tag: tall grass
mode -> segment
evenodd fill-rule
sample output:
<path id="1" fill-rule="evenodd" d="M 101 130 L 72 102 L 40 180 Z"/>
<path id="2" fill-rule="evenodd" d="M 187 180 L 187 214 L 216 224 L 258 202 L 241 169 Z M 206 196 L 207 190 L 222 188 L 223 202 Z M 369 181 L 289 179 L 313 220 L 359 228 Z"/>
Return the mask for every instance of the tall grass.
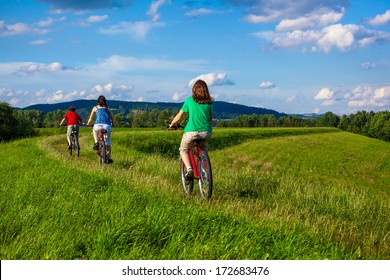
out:
<path id="1" fill-rule="evenodd" d="M 97 157 L 92 150 L 92 137 L 89 130 L 82 130 L 80 141 L 82 146 L 80 158 L 70 157 L 66 152 L 65 135 L 26 139 L 0 145 L 0 167 L 3 183 L 1 188 L 0 247 L 0 259 L 389 259 L 389 197 L 390 151 L 388 143 L 334 130 L 292 129 L 216 129 L 209 145 L 214 177 L 213 199 L 210 204 L 200 200 L 197 195 L 190 197 L 184 195 L 180 184 L 178 162 L 178 147 L 182 132 L 122 130 L 113 133 L 113 152 L 114 164 L 102 167 L 98 165 Z"/>

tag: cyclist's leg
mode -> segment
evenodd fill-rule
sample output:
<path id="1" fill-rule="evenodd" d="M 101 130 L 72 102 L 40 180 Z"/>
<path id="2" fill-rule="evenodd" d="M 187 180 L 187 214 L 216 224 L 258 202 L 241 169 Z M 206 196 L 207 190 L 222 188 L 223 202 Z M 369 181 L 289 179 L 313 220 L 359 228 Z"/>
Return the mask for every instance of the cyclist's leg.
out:
<path id="1" fill-rule="evenodd" d="M 80 148 L 79 141 L 79 125 L 77 124 L 73 126 L 75 131 L 76 131 L 75 140 L 76 147 L 74 148 L 78 149 Z"/>
<path id="2" fill-rule="evenodd" d="M 73 127 L 75 127 L 77 139 L 78 139 L 79 135 L 79 125 L 77 124 Z"/>
<path id="3" fill-rule="evenodd" d="M 68 126 L 67 127 L 67 138 L 68 146 L 72 145 L 71 144 L 70 137 L 72 130 L 72 125 Z"/>
<path id="4" fill-rule="evenodd" d="M 197 133 L 195 132 L 185 132 L 183 134 L 179 150 L 180 151 L 180 155 L 187 169 L 192 168 L 189 155 L 189 151 L 193 146 L 193 140 L 194 140 Z"/>
<path id="5" fill-rule="evenodd" d="M 112 162 L 112 158 L 111 154 L 112 156 L 111 150 L 112 152 L 111 145 L 111 138 L 112 126 L 110 125 L 104 125 L 104 127 L 107 131 L 106 145 L 107 145 L 106 149 L 108 153 L 108 157 L 110 162 Z"/>
<path id="6" fill-rule="evenodd" d="M 93 135 L 94 140 L 94 144 L 93 149 L 97 150 L 98 148 L 98 134 L 99 130 L 103 128 L 101 124 L 94 124 L 92 133 Z"/>

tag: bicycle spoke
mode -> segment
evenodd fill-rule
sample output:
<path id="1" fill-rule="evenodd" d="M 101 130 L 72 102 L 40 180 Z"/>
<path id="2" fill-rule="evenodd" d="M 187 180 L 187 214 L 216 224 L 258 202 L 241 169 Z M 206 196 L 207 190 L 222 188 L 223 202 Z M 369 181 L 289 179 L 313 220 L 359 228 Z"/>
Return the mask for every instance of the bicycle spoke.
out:
<path id="1" fill-rule="evenodd" d="M 190 194 L 192 194 L 193 190 L 193 179 L 189 180 L 186 179 L 185 176 L 187 172 L 187 169 L 184 164 L 182 160 L 180 162 L 180 167 L 181 175 L 182 185 L 185 193 L 189 195 Z"/>
<path id="2" fill-rule="evenodd" d="M 212 190 L 212 175 L 210 161 L 207 154 L 203 151 L 200 156 L 200 170 L 199 187 L 202 198 L 209 199 L 211 198 Z"/>

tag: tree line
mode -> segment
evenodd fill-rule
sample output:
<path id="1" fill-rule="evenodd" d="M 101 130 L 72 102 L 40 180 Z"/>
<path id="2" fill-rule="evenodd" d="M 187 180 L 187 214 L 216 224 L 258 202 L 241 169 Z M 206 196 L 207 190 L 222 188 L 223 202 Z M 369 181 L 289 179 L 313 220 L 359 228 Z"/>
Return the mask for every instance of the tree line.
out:
<path id="1" fill-rule="evenodd" d="M 234 119 L 227 121 L 222 121 L 218 123 L 218 127 L 334 127 L 344 131 L 359 134 L 389 142 L 390 142 L 390 111 L 382 111 L 375 113 L 373 112 L 359 111 L 356 113 L 348 116 L 344 114 L 341 118 L 337 115 L 331 112 L 328 112 L 320 116 L 316 116 L 312 118 L 302 118 L 297 115 L 290 115 L 277 118 L 273 115 L 242 115 L 238 116 Z"/>
<path id="2" fill-rule="evenodd" d="M 335 127 L 341 130 L 364 135 L 370 137 L 390 142 L 390 111 L 372 112 L 360 111 L 355 114 L 339 116 L 331 112 L 310 118 L 303 118 L 296 115 L 290 115 L 278 117 L 272 114 L 263 114 L 241 115 L 229 120 L 215 120 L 213 125 L 219 127 Z M 4 102 L 0 102 L 0 141 L 8 141 L 15 138 L 26 137 L 36 135 L 35 128 L 56 128 L 66 112 L 65 110 L 58 110 L 46 113 L 38 110 L 17 110 L 10 107 L 10 105 Z M 165 128 L 177 113 L 178 109 L 171 110 L 165 109 L 162 110 L 156 109 L 150 110 L 133 110 L 126 114 L 120 111 L 113 110 L 115 127 L 143 128 L 160 127 Z M 87 121 L 88 115 L 82 115 L 85 122 Z M 187 119 L 185 117 L 182 121 L 182 125 L 186 124 Z"/>

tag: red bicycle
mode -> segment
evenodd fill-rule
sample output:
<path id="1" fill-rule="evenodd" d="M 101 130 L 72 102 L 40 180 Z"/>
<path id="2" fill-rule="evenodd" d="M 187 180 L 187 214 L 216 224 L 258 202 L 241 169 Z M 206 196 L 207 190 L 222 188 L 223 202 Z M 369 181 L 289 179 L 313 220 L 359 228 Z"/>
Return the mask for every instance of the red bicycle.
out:
<path id="1" fill-rule="evenodd" d="M 202 149 L 205 144 L 205 139 L 197 139 L 193 141 L 193 148 L 189 150 L 189 155 L 192 168 L 194 172 L 193 178 L 186 178 L 187 169 L 181 158 L 180 163 L 180 169 L 182 185 L 185 193 L 189 195 L 193 194 L 194 179 L 197 179 L 200 193 L 200 196 L 204 199 L 211 200 L 213 182 L 212 175 L 212 170 L 210 160 L 208 155 L 207 148 Z M 180 125 L 176 125 L 170 128 L 173 129 L 184 128 Z"/>

